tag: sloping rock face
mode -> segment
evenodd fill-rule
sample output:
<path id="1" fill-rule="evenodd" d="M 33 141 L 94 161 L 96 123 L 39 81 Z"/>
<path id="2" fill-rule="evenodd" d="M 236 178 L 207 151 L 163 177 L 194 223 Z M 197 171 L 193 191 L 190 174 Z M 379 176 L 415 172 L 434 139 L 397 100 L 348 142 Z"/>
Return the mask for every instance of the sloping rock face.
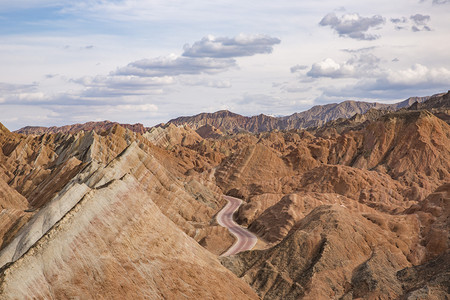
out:
<path id="1" fill-rule="evenodd" d="M 282 119 L 287 121 L 294 122 L 301 119 L 301 126 L 295 128 L 304 128 L 318 126 L 322 125 L 329 121 L 341 118 L 349 118 L 356 114 L 361 114 L 366 112 L 370 109 L 390 109 L 389 105 L 377 103 L 372 103 L 356 101 L 343 101 L 345 102 L 315 106 L 304 112 L 294 114 L 290 116 L 284 117 Z"/>
<path id="2" fill-rule="evenodd" d="M 262 114 L 257 116 L 247 117 L 224 110 L 213 113 L 204 113 L 189 117 L 181 117 L 171 120 L 168 122 L 178 126 L 183 125 L 187 125 L 196 130 L 206 125 L 210 125 L 221 130 L 221 131 L 229 133 L 236 133 L 241 131 L 256 132 L 271 131 L 269 130 L 278 129 L 278 118 L 267 116 Z"/>
<path id="3" fill-rule="evenodd" d="M 249 121 L 226 111 L 218 113 L 215 123 L 204 122 L 200 128 L 170 124 L 152 128 L 143 135 L 117 125 L 105 131 L 48 134 L 37 136 L 12 133 L 0 125 L 0 225 L 0 264 L 1 268 L 0 291 L 8 297 L 65 298 L 83 297 L 126 298 L 222 298 L 243 299 L 259 297 L 266 299 L 415 299 L 419 298 L 442 299 L 449 295 L 448 284 L 450 165 L 450 127 L 446 122 L 447 110 L 369 110 L 307 131 L 295 129 L 251 134 L 245 127 L 255 131 L 278 127 L 275 118 L 260 116 Z M 217 259 L 234 241 L 232 236 L 215 222 L 214 217 L 224 203 L 222 193 L 242 198 L 244 202 L 235 215 L 236 220 L 258 235 L 257 249 L 226 258 Z M 432 96 L 429 100 L 441 107 L 446 94 Z M 199 124 L 211 116 L 199 116 Z"/>
<path id="4" fill-rule="evenodd" d="M 224 135 L 219 129 L 214 127 L 214 126 L 207 124 L 205 124 L 205 125 L 197 129 L 196 132 L 203 138 L 209 138 L 216 139 L 221 137 Z"/>
<path id="5" fill-rule="evenodd" d="M 321 206 L 315 209 L 292 229 L 290 234 L 279 244 L 267 250 L 247 252 L 229 259 L 223 259 L 224 263 L 258 290 L 260 296 L 266 299 L 322 299 L 339 298 L 353 291 L 354 281 L 362 279 L 354 275 L 354 270 L 360 268 L 365 264 L 373 264 L 384 272 L 377 272 L 369 273 L 370 293 L 361 293 L 359 297 L 364 296 L 393 298 L 401 292 L 401 286 L 387 284 L 390 278 L 387 271 L 400 269 L 409 265 L 400 250 L 387 242 L 388 237 L 379 232 L 377 226 L 361 216 L 355 216 L 342 206 Z M 378 260 L 383 264 L 379 265 L 374 260 Z M 365 284 L 354 284 L 359 287 Z"/>
<path id="6" fill-rule="evenodd" d="M 182 126 L 178 127 L 172 124 L 165 125 L 167 126 L 154 127 L 144 134 L 144 137 L 154 144 L 160 147 L 170 149 L 177 145 L 186 146 L 194 144 L 201 141 L 203 138 L 197 134 L 194 130 L 186 126 Z"/>
<path id="7" fill-rule="evenodd" d="M 186 297 L 191 298 L 255 298 L 253 291 L 217 262 L 215 257 L 180 230 L 172 221 L 164 215 L 155 203 L 165 201 L 164 197 L 183 197 L 182 190 L 175 178 L 167 179 L 163 167 L 133 143 L 123 154 L 105 167 L 100 167 L 92 175 L 88 168 L 71 181 L 66 189 L 35 215 L 17 236 L 0 254 L 0 264 L 5 265 L 8 261 L 15 262 L 4 271 L 0 288 L 3 296 L 11 299 L 28 297 L 47 298 L 90 298 L 100 295 L 106 298 L 138 298 L 161 299 Z M 213 284 L 221 281 L 220 285 Z"/>
<path id="8" fill-rule="evenodd" d="M 214 254 L 221 254 L 233 243 L 233 239 L 226 229 L 214 224 L 213 216 L 224 204 L 220 191 L 210 179 L 208 174 L 185 176 L 185 169 L 181 161 L 162 148 L 157 147 L 139 134 L 117 125 L 104 132 L 79 132 L 75 134 L 50 134 L 34 137 L 11 133 L 2 127 L 1 136 L 1 184 L 0 202 L 4 208 L 0 216 L 2 248 L 0 252 L 0 264 L 2 268 L 1 295 L 11 299 L 32 298 L 90 298 L 99 297 L 121 299 L 130 297 L 156 299 L 179 298 L 256 298 L 256 294 L 244 283 L 219 264 Z M 214 287 L 215 282 L 230 283 Z"/>
<path id="9" fill-rule="evenodd" d="M 347 190 L 353 183 L 344 184 L 352 175 L 357 182 L 361 176 L 371 182 L 377 177 L 385 181 L 393 181 L 391 185 L 396 186 L 400 183 L 402 187 L 393 187 L 396 191 L 411 200 L 419 200 L 450 179 L 450 126 L 427 111 L 414 111 L 387 114 L 358 130 L 353 130 L 328 138 L 313 136 L 306 132 L 276 132 L 258 135 L 257 144 L 243 147 L 236 146 L 237 151 L 222 162 L 216 173 L 217 181 L 224 190 L 241 189 L 241 194 L 247 198 L 252 194 L 271 193 L 288 193 L 306 188 L 306 185 L 317 183 L 315 188 L 324 189 L 323 181 L 336 180 L 343 176 L 341 182 L 333 182 L 327 192 L 334 190 Z M 346 193 L 363 192 L 370 186 L 357 185 Z M 363 176 L 360 169 L 374 172 Z M 331 167 L 338 165 L 342 167 Z"/>
<path id="10" fill-rule="evenodd" d="M 418 241 L 411 241 L 411 235 L 419 229 L 416 218 L 402 217 L 396 222 L 391 223 L 390 218 L 375 212 L 361 213 L 341 205 L 335 204 L 331 206 L 319 205 L 296 223 L 282 241 L 267 250 L 243 252 L 234 257 L 222 258 L 222 263 L 253 286 L 260 296 L 265 299 L 352 299 L 356 298 L 373 299 L 393 299 L 417 296 L 428 299 L 445 299 L 448 291 L 448 247 L 433 260 L 425 260 L 425 264 L 413 264 L 407 247 L 418 244 Z M 409 226 L 415 226 L 414 230 L 407 232 Z M 392 227 L 390 231 L 385 226 Z"/>
<path id="11" fill-rule="evenodd" d="M 437 94 L 432 96 L 427 99 L 427 101 L 417 102 L 412 105 L 407 109 L 412 110 L 421 110 L 426 109 L 430 111 L 434 110 L 445 109 L 450 109 L 450 91 L 446 93 Z"/>
<path id="12" fill-rule="evenodd" d="M 433 269 L 433 261 L 443 261 L 449 250 L 449 212 L 450 126 L 428 111 L 400 111 L 380 114 L 359 124 L 328 136 L 319 133 L 315 136 L 303 131 L 275 132 L 257 135 L 256 145 L 264 145 L 264 151 L 254 152 L 251 157 L 245 152 L 237 152 L 222 162 L 216 170 L 217 183 L 228 193 L 242 196 L 246 200 L 235 218 L 268 243 L 266 250 L 246 252 L 230 258 L 224 258 L 223 263 L 246 281 L 265 299 L 318 299 L 341 298 L 387 299 L 420 296 L 438 299 L 448 293 L 445 277 L 449 266 Z"/>

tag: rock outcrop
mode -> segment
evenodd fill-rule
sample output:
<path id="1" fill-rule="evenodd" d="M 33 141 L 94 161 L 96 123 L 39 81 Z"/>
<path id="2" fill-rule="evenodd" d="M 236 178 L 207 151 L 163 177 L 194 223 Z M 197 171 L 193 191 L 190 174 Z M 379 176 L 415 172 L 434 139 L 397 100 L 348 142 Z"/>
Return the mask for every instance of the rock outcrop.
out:
<path id="1" fill-rule="evenodd" d="M 34 193 L 27 193 L 29 206 L 35 210 L 26 215 L 20 214 L 16 216 L 15 227 L 4 233 L 0 261 L 2 273 L 0 288 L 2 296 L 9 298 L 35 297 L 40 298 L 90 298 L 100 296 L 110 298 L 144 297 L 153 299 L 186 297 L 191 298 L 238 298 L 249 299 L 257 297 L 253 291 L 219 263 L 214 255 L 196 243 L 201 240 L 213 240 L 220 236 L 229 243 L 215 243 L 209 247 L 216 252 L 231 245 L 233 241 L 225 230 L 216 230 L 210 223 L 213 216 L 220 208 L 223 202 L 217 190 L 208 188 L 211 184 L 198 183 L 202 178 L 184 178 L 175 158 L 167 159 L 168 153 L 154 146 L 141 136 L 119 126 L 115 126 L 108 131 L 97 134 L 93 131 L 87 133 L 81 132 L 75 136 L 62 134 L 37 137 L 16 136 L 18 144 L 10 144 L 12 151 L 5 156 L 23 162 L 9 165 L 18 168 L 24 168 L 30 164 L 50 168 L 40 184 L 29 190 L 38 191 L 40 201 L 35 201 Z M 28 153 L 18 149 L 22 144 L 31 145 L 40 141 L 40 154 L 45 153 L 44 165 L 36 158 L 32 146 Z M 76 166 L 83 165 L 70 176 L 60 176 L 74 161 Z M 25 197 L 16 192 L 22 201 L 17 203 L 4 202 L 10 207 L 17 206 L 16 210 L 25 208 Z M 6 216 L 11 219 L 11 214 L 3 213 L 1 221 L 5 223 Z M 214 288 L 214 282 L 227 282 Z M 59 147 L 49 142 L 59 141 Z"/>
<path id="2" fill-rule="evenodd" d="M 225 111 L 182 118 L 148 129 L 127 128 L 111 122 L 92 123 L 58 128 L 43 134 L 22 134 L 11 132 L 0 124 L 0 293 L 3 298 L 148 298 L 251 299 L 259 297 L 266 299 L 443 299 L 449 295 L 450 135 L 448 111 L 448 92 L 392 105 L 349 102 L 317 107 L 301 115 L 279 118 L 261 115 L 249 118 Z M 218 260 L 218 256 L 233 244 L 234 238 L 216 222 L 215 216 L 225 203 L 222 193 L 242 198 L 244 202 L 235 215 L 235 220 L 259 236 L 256 249 Z"/>

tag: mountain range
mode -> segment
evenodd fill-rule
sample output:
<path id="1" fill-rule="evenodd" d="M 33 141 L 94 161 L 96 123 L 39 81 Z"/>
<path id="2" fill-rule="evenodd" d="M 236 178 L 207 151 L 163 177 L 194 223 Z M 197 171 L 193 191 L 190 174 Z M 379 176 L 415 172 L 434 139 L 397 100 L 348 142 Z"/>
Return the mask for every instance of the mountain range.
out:
<path id="1" fill-rule="evenodd" d="M 348 118 L 357 113 L 362 114 L 372 108 L 386 110 L 395 110 L 408 107 L 416 102 L 421 103 L 429 99 L 431 97 L 411 97 L 406 100 L 395 104 L 386 104 L 357 101 L 347 101 L 324 105 L 317 105 L 306 111 L 299 113 L 295 113 L 289 116 L 276 118 L 262 114 L 256 116 L 248 117 L 233 113 L 226 110 L 220 111 L 213 113 L 204 113 L 189 117 L 180 117 L 166 122 L 178 125 L 188 125 L 195 130 L 205 125 L 211 125 L 219 129 L 229 133 L 243 131 L 253 132 L 254 133 L 275 130 L 294 129 L 298 129 L 319 126 L 325 124 L 326 122 L 340 118 Z M 86 131 L 93 130 L 100 132 L 108 129 L 117 124 L 142 134 L 151 128 L 146 128 L 141 124 L 120 124 L 116 122 L 106 121 L 101 122 L 89 122 L 82 124 L 69 125 L 58 127 L 26 126 L 14 132 L 25 134 L 33 134 L 37 135 L 47 133 L 73 133 L 82 130 Z M 158 126 L 163 126 L 166 124 L 162 124 Z"/>
<path id="2" fill-rule="evenodd" d="M 421 103 L 429 99 L 431 97 L 411 97 L 404 101 L 393 104 L 386 104 L 357 101 L 346 101 L 339 103 L 315 106 L 308 110 L 283 117 L 273 117 L 262 114 L 256 116 L 248 117 L 242 116 L 225 110 L 212 113 L 204 113 L 189 117 L 181 117 L 173 119 L 168 122 L 176 125 L 188 125 L 195 130 L 206 124 L 211 125 L 225 132 L 230 133 L 244 131 L 255 133 L 276 130 L 303 129 L 303 128 L 316 127 L 323 125 L 329 121 L 341 118 L 349 118 L 356 114 L 362 114 L 373 108 L 374 109 L 394 111 L 402 108 L 406 108 L 416 102 Z"/>
<path id="3" fill-rule="evenodd" d="M 0 123 L 0 294 L 2 299 L 93 299 L 445 299 L 449 296 L 450 276 L 449 224 L 450 216 L 450 92 L 422 98 L 412 98 L 394 105 L 347 101 L 342 103 L 314 107 L 308 111 L 278 118 L 262 115 L 247 117 L 225 111 L 178 118 L 152 128 L 106 121 L 55 127 L 26 127 L 12 133 Z M 220 256 L 235 243 L 235 237 L 215 219 L 226 203 L 223 194 L 244 200 L 234 215 L 235 221 L 256 235 L 258 240 L 253 249 L 229 256 Z"/>

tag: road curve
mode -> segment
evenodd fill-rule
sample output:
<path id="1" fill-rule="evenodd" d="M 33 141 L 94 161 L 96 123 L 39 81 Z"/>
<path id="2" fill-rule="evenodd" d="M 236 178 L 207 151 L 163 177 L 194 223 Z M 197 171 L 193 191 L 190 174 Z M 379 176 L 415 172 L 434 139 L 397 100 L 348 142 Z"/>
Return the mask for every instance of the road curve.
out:
<path id="1" fill-rule="evenodd" d="M 234 197 L 224 195 L 223 197 L 228 201 L 225 207 L 217 214 L 216 218 L 219 224 L 220 225 L 227 228 L 236 238 L 235 243 L 224 253 L 220 256 L 228 256 L 236 254 L 243 251 L 249 250 L 253 248 L 257 241 L 257 237 L 246 229 L 242 228 L 238 224 L 234 222 L 233 217 L 234 212 L 237 210 L 242 203 L 242 200 Z"/>

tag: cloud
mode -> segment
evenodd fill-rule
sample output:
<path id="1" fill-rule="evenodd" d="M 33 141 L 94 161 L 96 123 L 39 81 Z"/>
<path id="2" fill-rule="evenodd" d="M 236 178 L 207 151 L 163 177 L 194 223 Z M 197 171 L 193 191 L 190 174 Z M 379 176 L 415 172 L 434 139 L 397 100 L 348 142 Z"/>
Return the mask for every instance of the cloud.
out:
<path id="1" fill-rule="evenodd" d="M 229 69 L 237 66 L 234 59 L 203 58 L 179 57 L 175 55 L 151 59 L 144 59 L 130 63 L 126 66 L 118 69 L 113 73 L 116 75 L 150 77 L 175 76 L 189 74 L 200 74 L 204 73 L 209 74 L 213 74 L 225 71 Z"/>
<path id="2" fill-rule="evenodd" d="M 401 99 L 406 94 L 411 96 L 420 94 L 424 95 L 436 93 L 437 90 L 448 90 L 448 82 L 450 82 L 450 70 L 446 68 L 432 68 L 419 64 L 415 64 L 408 68 L 398 70 L 388 69 L 384 70 L 377 75 L 371 78 L 364 78 L 353 84 L 341 87 L 328 86 L 323 88 L 323 98 L 330 100 L 331 98 L 338 99 L 352 97 L 368 99 Z"/>
<path id="3" fill-rule="evenodd" d="M 162 86 L 169 85 L 174 83 L 174 78 L 169 76 L 155 77 L 140 77 L 131 75 L 121 76 L 120 75 L 116 76 L 99 76 L 92 77 L 88 76 L 73 80 L 73 82 L 83 85 L 86 87 L 105 87 L 109 88 L 127 90 L 134 89 L 144 89 L 157 86 Z"/>
<path id="4" fill-rule="evenodd" d="M 328 77 L 335 78 L 348 76 L 352 74 L 353 72 L 352 68 L 347 66 L 338 64 L 332 58 L 328 58 L 324 60 L 313 64 L 310 71 L 306 74 L 311 77 Z"/>
<path id="5" fill-rule="evenodd" d="M 411 27 L 411 28 L 413 32 L 426 31 L 431 31 L 431 28 L 427 26 L 419 27 L 414 25 L 414 26 Z"/>
<path id="6" fill-rule="evenodd" d="M 154 112 L 158 110 L 158 108 L 156 105 L 152 104 L 141 104 L 139 105 L 119 105 L 108 108 L 112 111 L 116 111 L 123 112 L 125 111 L 130 112 Z"/>
<path id="7" fill-rule="evenodd" d="M 443 67 L 439 68 L 429 68 L 426 66 L 419 64 L 413 64 L 410 68 L 402 70 L 388 70 L 385 75 L 377 79 L 377 86 L 384 88 L 396 88 L 394 87 L 403 88 L 423 86 L 435 86 L 447 84 L 447 86 L 450 81 L 450 70 Z"/>
<path id="8" fill-rule="evenodd" d="M 399 18 L 391 18 L 390 21 L 395 24 L 404 23 L 406 23 L 408 21 L 406 17 L 403 17 Z"/>
<path id="9" fill-rule="evenodd" d="M 431 19 L 432 18 L 428 15 L 417 14 L 410 16 L 410 18 L 415 25 L 414 24 L 411 28 L 413 32 L 426 31 L 431 31 L 431 29 L 427 24 Z"/>
<path id="10" fill-rule="evenodd" d="M 290 70 L 291 73 L 295 73 L 302 70 L 305 70 L 309 67 L 305 65 L 301 65 L 297 64 L 297 65 L 291 67 Z"/>
<path id="11" fill-rule="evenodd" d="M 358 14 L 345 14 L 339 17 L 334 13 L 330 13 L 323 17 L 319 24 L 319 25 L 324 26 L 329 26 L 333 29 L 342 37 L 348 37 L 359 40 L 376 40 L 380 36 L 366 33 L 370 28 L 379 26 L 385 23 L 385 19 L 379 15 L 375 15 L 371 17 L 362 17 Z"/>
<path id="12" fill-rule="evenodd" d="M 431 29 L 427 24 L 431 19 L 432 18 L 428 15 L 416 14 L 409 17 L 412 22 L 414 24 L 410 27 L 413 32 L 426 31 L 431 31 Z M 401 30 L 406 29 L 409 27 L 407 25 L 409 22 L 408 18 L 404 17 L 400 17 L 402 18 L 391 18 L 390 20 L 394 25 L 395 23 L 395 29 L 397 30 Z"/>
<path id="13" fill-rule="evenodd" d="M 426 25 L 431 19 L 429 15 L 415 14 L 417 15 L 414 15 L 410 16 L 410 19 L 417 25 Z"/>
<path id="14" fill-rule="evenodd" d="M 247 56 L 252 56 L 256 54 L 271 53 L 273 50 L 273 46 L 280 43 L 280 39 L 264 35 L 247 35 L 241 34 L 233 38 L 223 37 L 215 37 L 211 35 L 207 36 L 196 42 L 191 46 L 187 43 L 183 48 L 184 51 L 182 55 L 186 57 L 199 57 L 222 58 L 240 57 Z"/>
<path id="15" fill-rule="evenodd" d="M 332 59 L 328 58 L 320 62 L 314 63 L 311 68 L 306 75 L 310 77 L 316 78 L 325 77 L 333 78 L 364 77 L 371 76 L 378 68 L 378 64 L 380 59 L 372 54 L 361 53 L 363 54 L 355 54 L 348 60 L 344 63 L 340 64 L 336 62 Z"/>
<path id="16" fill-rule="evenodd" d="M 372 47 L 367 47 L 356 49 L 341 49 L 341 51 L 349 53 L 366 53 L 373 50 L 377 48 L 377 46 L 370 46 Z"/>
<path id="17" fill-rule="evenodd" d="M 5 94 L 16 93 L 20 93 L 36 91 L 38 85 L 37 83 L 29 84 L 15 84 L 0 82 L 0 94 L 5 95 Z"/>
<path id="18" fill-rule="evenodd" d="M 199 79 L 193 78 L 183 78 L 179 80 L 182 84 L 190 86 L 202 86 L 216 88 L 222 89 L 225 88 L 231 88 L 232 86 L 231 82 L 227 80 L 212 80 L 203 78 Z"/>
<path id="19" fill-rule="evenodd" d="M 39 85 L 37 83 L 27 84 L 16 84 L 4 83 L 0 82 L 0 103 L 3 104 L 29 103 L 33 103 L 35 101 L 42 101 L 45 97 L 44 93 L 38 90 Z"/>
<path id="20" fill-rule="evenodd" d="M 450 3 L 450 0 L 433 0 L 432 3 L 434 5 L 439 5 L 446 4 Z M 420 2 L 422 3 L 427 2 L 429 1 L 425 0 L 421 0 Z"/>
<path id="21" fill-rule="evenodd" d="M 400 30 L 407 29 L 407 28 L 404 24 L 408 23 L 408 19 L 405 17 L 401 17 L 399 18 L 392 18 L 390 19 L 391 23 L 395 24 L 395 27 L 393 27 L 397 30 Z"/>

